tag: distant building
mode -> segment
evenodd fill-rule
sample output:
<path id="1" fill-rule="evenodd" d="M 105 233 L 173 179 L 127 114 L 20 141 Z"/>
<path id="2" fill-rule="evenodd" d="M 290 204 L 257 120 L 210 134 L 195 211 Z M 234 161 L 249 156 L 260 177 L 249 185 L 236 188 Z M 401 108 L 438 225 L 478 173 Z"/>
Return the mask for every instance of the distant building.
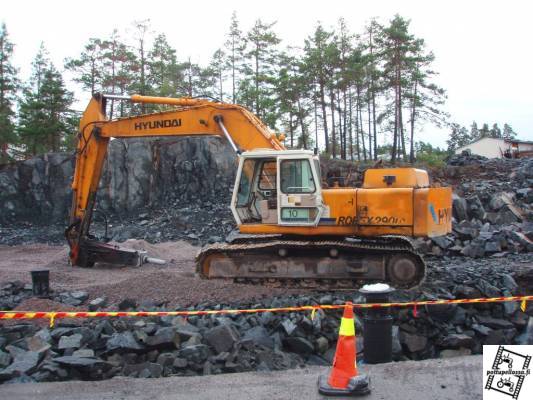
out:
<path id="1" fill-rule="evenodd" d="M 467 145 L 457 148 L 455 152 L 456 154 L 460 154 L 465 150 L 469 151 L 473 154 L 480 155 L 489 158 L 501 158 L 506 157 L 506 158 L 529 157 L 533 156 L 533 141 L 509 140 L 499 138 L 483 137 Z"/>

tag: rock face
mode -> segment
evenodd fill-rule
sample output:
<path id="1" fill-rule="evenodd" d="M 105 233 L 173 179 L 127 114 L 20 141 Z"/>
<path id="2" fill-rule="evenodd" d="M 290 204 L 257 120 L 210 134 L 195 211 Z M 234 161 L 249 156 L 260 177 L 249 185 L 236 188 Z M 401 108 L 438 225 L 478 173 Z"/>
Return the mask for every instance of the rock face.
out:
<path id="1" fill-rule="evenodd" d="M 226 199 L 232 187 L 236 168 L 236 159 L 232 150 L 224 140 L 213 137 L 207 138 L 190 138 L 113 140 L 110 144 L 98 195 L 98 207 L 105 211 L 120 214 L 127 213 L 142 207 L 169 204 L 171 200 L 190 201 L 195 199 L 210 200 Z M 0 224 L 23 220 L 38 222 L 62 221 L 67 218 L 71 200 L 71 192 L 70 187 L 75 165 L 73 153 L 49 153 L 28 160 L 0 167 Z"/>

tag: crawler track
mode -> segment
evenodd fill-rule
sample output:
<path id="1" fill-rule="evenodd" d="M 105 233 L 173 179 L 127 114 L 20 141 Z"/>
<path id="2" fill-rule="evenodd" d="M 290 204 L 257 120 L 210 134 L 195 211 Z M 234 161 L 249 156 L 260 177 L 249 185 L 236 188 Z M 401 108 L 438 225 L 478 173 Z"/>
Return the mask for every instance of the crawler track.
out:
<path id="1" fill-rule="evenodd" d="M 416 253 L 407 238 L 393 236 L 366 240 L 351 238 L 342 239 L 328 238 L 321 240 L 305 240 L 282 237 L 258 237 L 239 238 L 230 243 L 218 243 L 203 248 L 196 257 L 197 271 L 203 279 L 233 279 L 237 282 L 253 283 L 276 287 L 299 288 L 315 288 L 319 290 L 334 290 L 354 288 L 368 282 L 388 282 L 396 288 L 408 288 L 416 286 L 422 281 L 425 275 L 425 264 L 421 256 Z"/>

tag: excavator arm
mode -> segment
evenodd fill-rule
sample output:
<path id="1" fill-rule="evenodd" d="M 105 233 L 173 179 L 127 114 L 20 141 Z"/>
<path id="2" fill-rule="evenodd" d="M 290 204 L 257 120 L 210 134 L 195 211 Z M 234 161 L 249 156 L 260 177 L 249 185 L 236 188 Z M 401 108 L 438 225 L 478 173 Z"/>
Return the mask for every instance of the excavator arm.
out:
<path id="1" fill-rule="evenodd" d="M 121 138 L 165 136 L 222 136 L 226 138 L 236 153 L 259 148 L 277 150 L 285 150 L 281 141 L 253 114 L 241 106 L 188 98 L 175 99 L 134 95 L 132 97 L 94 94 L 81 119 L 78 137 L 76 164 L 72 186 L 73 196 L 70 218 L 70 224 L 66 231 L 66 235 L 70 248 L 70 260 L 73 265 L 89 266 L 97 261 L 120 262 L 128 264 L 138 264 L 143 262 L 142 257 L 136 252 L 97 242 L 90 237 L 89 232 L 98 187 L 110 138 Z M 106 116 L 105 107 L 108 99 L 173 106 L 170 110 L 132 117 L 108 120 Z"/>

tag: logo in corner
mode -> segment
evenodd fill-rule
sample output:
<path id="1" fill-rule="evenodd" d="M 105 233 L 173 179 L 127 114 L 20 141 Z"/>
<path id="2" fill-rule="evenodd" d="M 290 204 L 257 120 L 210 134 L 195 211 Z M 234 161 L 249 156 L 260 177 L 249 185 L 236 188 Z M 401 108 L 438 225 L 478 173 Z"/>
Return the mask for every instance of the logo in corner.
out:
<path id="1" fill-rule="evenodd" d="M 519 399 L 520 393 L 524 391 L 524 383 L 526 379 L 530 374 L 529 366 L 532 358 L 529 354 L 533 350 L 533 346 L 484 346 L 484 368 L 487 379 L 484 388 L 484 399 L 507 399 L 511 398 L 515 400 Z M 493 359 L 490 355 L 490 348 L 498 347 L 496 353 Z M 526 391 L 526 397 L 529 398 L 530 387 L 533 386 L 533 381 Z M 492 359 L 492 366 L 489 365 Z M 490 356 L 490 359 L 485 358 Z"/>

